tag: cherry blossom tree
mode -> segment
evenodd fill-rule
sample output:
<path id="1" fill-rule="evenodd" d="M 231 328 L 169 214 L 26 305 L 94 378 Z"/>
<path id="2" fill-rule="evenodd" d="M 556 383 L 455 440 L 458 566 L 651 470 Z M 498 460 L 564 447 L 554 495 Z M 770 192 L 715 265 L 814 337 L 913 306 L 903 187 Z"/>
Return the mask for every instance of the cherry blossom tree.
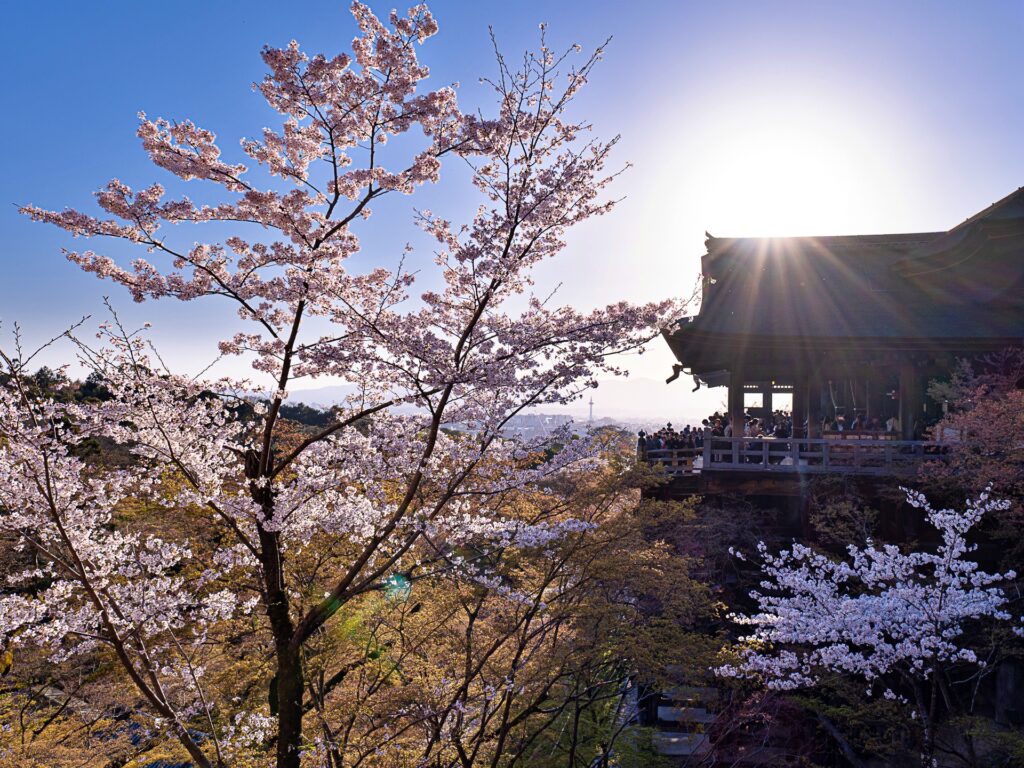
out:
<path id="1" fill-rule="evenodd" d="M 417 47 L 438 31 L 434 17 L 422 4 L 384 23 L 357 1 L 351 7 L 360 31 L 348 55 L 306 55 L 296 43 L 262 51 L 269 72 L 256 88 L 282 119 L 280 127 L 240 143 L 249 164 L 225 158 L 213 133 L 190 122 L 140 117 L 138 137 L 153 163 L 181 180 L 206 183 L 222 195 L 217 205 L 167 198 L 160 183 L 136 191 L 115 179 L 95 196 L 103 215 L 25 205 L 23 213 L 84 238 L 108 238 L 136 245 L 144 255 L 126 265 L 93 250 L 65 251 L 70 262 L 127 288 L 135 300 L 218 298 L 233 304 L 248 329 L 220 342 L 222 353 L 250 357 L 256 373 L 272 378 L 265 405 L 238 407 L 248 383 L 195 381 L 167 371 L 148 350 L 144 330 L 132 332 L 117 322 L 101 328 L 99 345 L 78 340 L 80 355 L 112 394 L 102 403 L 59 403 L 35 396 L 22 385 L 31 354 L 5 353 L 7 375 L 0 406 L 0 525 L 28 554 L 17 584 L 40 579 L 45 589 L 0 597 L 0 631 L 9 642 L 46 647 L 56 665 L 98 648 L 112 652 L 158 728 L 174 734 L 197 766 L 227 765 L 236 746 L 249 739 L 275 742 L 277 768 L 296 768 L 317 755 L 304 731 L 309 647 L 343 607 L 360 596 L 385 590 L 397 573 L 410 582 L 441 569 L 470 581 L 489 580 L 484 559 L 464 555 L 465 546 L 538 547 L 584 525 L 573 519 L 535 525 L 505 516 L 501 501 L 513 491 L 542 487 L 549 477 L 585 472 L 597 453 L 590 439 L 564 439 L 564 448 L 538 461 L 537 444 L 501 436 L 504 427 L 523 409 L 571 400 L 603 374 L 621 374 L 613 355 L 639 348 L 682 310 L 676 301 L 582 311 L 553 305 L 550 290 L 534 291 L 531 269 L 560 253 L 570 227 L 613 208 L 603 192 L 618 172 L 605 170 L 616 140 L 601 141 L 568 112 L 603 51 L 581 57 L 578 45 L 557 56 L 544 43 L 515 70 L 498 53 L 494 115 L 460 113 L 453 87 L 421 91 L 429 70 L 417 59 Z M 464 225 L 423 210 L 414 219 L 436 242 L 436 288 L 414 295 L 416 275 L 399 263 L 395 269 L 350 270 L 350 258 L 361 250 L 357 230 L 375 201 L 439 181 L 442 161 L 467 163 L 482 204 Z M 221 722 L 228 701 L 204 684 L 204 659 L 213 633 L 252 612 L 264 618 L 273 665 L 265 709 L 237 712 L 227 730 Z M 279 411 L 296 379 L 336 376 L 355 386 L 329 425 L 298 440 L 286 440 Z M 141 497 L 188 522 L 169 539 L 123 524 L 123 505 Z M 75 447 L 94 437 L 131 447 L 135 462 L 101 469 L 82 461 Z M 234 232 L 222 240 L 190 243 L 175 226 L 209 224 Z M 470 426 L 459 435 L 442 428 L 453 423 Z"/>
<path id="2" fill-rule="evenodd" d="M 909 703 L 923 728 L 925 764 L 931 764 L 935 743 L 935 722 L 944 669 L 956 664 L 985 664 L 963 640 L 969 623 L 977 620 L 1009 620 L 1007 586 L 1016 573 L 989 574 L 968 556 L 977 547 L 967 543 L 967 535 L 988 512 L 1006 509 L 1007 501 L 993 499 L 988 488 L 962 510 L 934 509 L 921 492 L 907 491 L 908 503 L 921 510 L 942 538 L 934 552 L 920 551 L 904 552 L 894 545 L 849 546 L 847 561 L 835 561 L 800 543 L 773 555 L 762 542 L 758 549 L 765 578 L 752 594 L 759 612 L 732 617 L 754 631 L 743 639 L 738 661 L 717 668 L 720 676 L 759 679 L 770 689 L 786 691 L 813 685 L 824 671 L 848 674 L 867 681 L 869 694 L 879 689 L 885 697 Z M 900 683 L 910 690 L 911 701 L 892 688 Z"/>

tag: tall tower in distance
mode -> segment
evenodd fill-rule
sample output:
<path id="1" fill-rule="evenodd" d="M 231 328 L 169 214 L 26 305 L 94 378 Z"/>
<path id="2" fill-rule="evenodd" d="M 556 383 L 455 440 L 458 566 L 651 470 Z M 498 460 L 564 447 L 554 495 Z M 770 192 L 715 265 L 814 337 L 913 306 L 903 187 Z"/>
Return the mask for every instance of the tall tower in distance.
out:
<path id="1" fill-rule="evenodd" d="M 588 423 L 593 423 L 593 409 L 594 403 L 592 395 L 589 401 L 589 412 Z"/>

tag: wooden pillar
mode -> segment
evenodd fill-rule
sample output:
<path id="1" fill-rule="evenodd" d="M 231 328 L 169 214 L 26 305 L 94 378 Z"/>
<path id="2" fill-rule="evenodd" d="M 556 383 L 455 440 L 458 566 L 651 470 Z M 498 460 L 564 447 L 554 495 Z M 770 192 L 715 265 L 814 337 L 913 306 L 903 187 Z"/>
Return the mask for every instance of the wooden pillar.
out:
<path id="1" fill-rule="evenodd" d="M 887 417 L 885 408 L 886 404 L 886 394 L 887 390 L 886 385 L 887 379 L 886 374 L 875 370 L 870 375 L 868 386 L 868 398 L 870 414 L 871 418 L 877 418 L 884 429 L 884 423 Z"/>
<path id="2" fill-rule="evenodd" d="M 900 364 L 899 375 L 899 418 L 901 430 L 901 437 L 904 441 L 913 439 L 915 424 L 922 418 L 923 390 L 921 379 L 913 362 L 907 361 Z"/>
<path id="3" fill-rule="evenodd" d="M 804 430 L 804 422 L 807 417 L 807 406 L 808 394 L 807 377 L 801 374 L 796 377 L 793 389 L 792 403 L 793 437 L 806 437 Z"/>
<path id="4" fill-rule="evenodd" d="M 728 396 L 728 404 L 729 416 L 733 437 L 742 437 L 744 432 L 744 377 L 742 368 L 737 367 L 730 370 Z"/>
<path id="5" fill-rule="evenodd" d="M 764 414 L 764 418 L 770 420 L 773 412 L 773 382 L 768 382 L 765 386 L 762 395 L 762 406 Z"/>
<path id="6" fill-rule="evenodd" d="M 808 430 L 807 437 L 813 439 L 821 437 L 822 403 L 824 382 L 820 372 L 814 372 L 807 378 L 807 408 Z"/>

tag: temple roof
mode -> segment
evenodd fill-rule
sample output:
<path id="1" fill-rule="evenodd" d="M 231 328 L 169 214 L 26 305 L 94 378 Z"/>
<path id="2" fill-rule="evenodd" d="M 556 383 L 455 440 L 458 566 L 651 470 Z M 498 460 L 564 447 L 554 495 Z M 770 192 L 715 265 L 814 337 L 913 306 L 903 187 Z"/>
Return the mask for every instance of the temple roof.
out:
<path id="1" fill-rule="evenodd" d="M 1024 314 L 1006 311 L 1010 306 L 1024 308 L 1019 287 L 1024 281 L 1024 187 L 948 232 L 788 238 L 708 238 L 703 267 L 706 288 L 704 303 L 695 324 L 708 332 L 764 336 L 909 337 L 1024 336 Z"/>
<path id="2" fill-rule="evenodd" d="M 749 252 L 772 244 L 777 248 L 783 247 L 793 250 L 814 250 L 827 249 L 833 251 L 842 251 L 868 249 L 879 257 L 903 258 L 911 254 L 918 248 L 946 234 L 944 231 L 935 232 L 858 235 L 789 237 L 773 238 L 722 238 L 708 235 L 705 244 L 708 249 L 708 255 L 712 257 L 726 253 L 734 253 L 738 250 Z"/>
<path id="3" fill-rule="evenodd" d="M 818 344 L 829 338 L 848 345 L 858 340 L 999 339 L 1024 339 L 1024 192 L 1024 187 L 946 232 L 786 238 L 707 238 L 707 254 L 703 257 L 704 295 L 700 314 L 669 334 L 670 344 L 685 366 L 688 346 L 744 340 L 791 342 L 798 339 Z"/>

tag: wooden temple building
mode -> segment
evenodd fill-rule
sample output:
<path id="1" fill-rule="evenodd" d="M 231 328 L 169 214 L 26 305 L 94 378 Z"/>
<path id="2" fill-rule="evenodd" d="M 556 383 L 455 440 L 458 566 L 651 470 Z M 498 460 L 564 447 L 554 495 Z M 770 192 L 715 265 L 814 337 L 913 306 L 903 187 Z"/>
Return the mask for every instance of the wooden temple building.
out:
<path id="1" fill-rule="evenodd" d="M 708 237 L 702 262 L 703 292 L 700 313 L 665 331 L 664 337 L 678 360 L 675 373 L 691 374 L 698 386 L 728 387 L 728 413 L 733 435 L 743 436 L 745 394 L 761 393 L 763 412 L 771 413 L 774 393 L 792 394 L 793 434 L 790 442 L 733 438 L 705 441 L 703 469 L 885 473 L 928 450 L 924 429 L 941 415 L 943 405 L 925 396 L 929 378 L 948 377 L 958 358 L 971 358 L 1021 344 L 1024 339 L 1024 187 L 948 231 L 904 234 L 756 239 Z M 887 435 L 822 435 L 823 419 L 889 426 Z M 830 444 L 843 437 L 841 450 Z"/>
<path id="2" fill-rule="evenodd" d="M 844 485 L 867 497 L 886 486 L 893 476 L 912 475 L 924 460 L 940 460 L 956 437 L 932 436 L 923 429 L 941 418 L 944 406 L 926 397 L 929 378 L 948 378 L 959 358 L 973 358 L 1024 344 L 1024 192 L 1024 187 L 946 232 L 767 239 L 708 237 L 702 262 L 703 292 L 700 313 L 663 332 L 678 362 L 671 381 L 687 373 L 699 387 L 726 387 L 731 436 L 716 436 L 704 429 L 698 448 L 650 448 L 642 434 L 637 454 L 671 473 L 671 481 L 646 492 L 655 498 L 743 495 L 765 512 L 761 531 L 785 541 L 814 535 L 808 523 L 809 492 L 816 477 L 841 474 Z M 663 756 L 709 755 L 709 726 L 720 698 L 718 690 L 678 686 L 648 698 L 647 721 L 657 727 L 653 745 Z M 919 511 L 903 507 L 891 497 L 879 500 L 880 530 L 887 541 L 908 541 L 919 537 Z M 780 394 L 792 395 L 792 434 L 776 437 L 743 435 L 746 415 L 770 417 Z M 1019 700 L 1019 666 L 1000 665 L 994 707 L 1005 718 Z M 734 756 L 732 765 L 782 764 L 784 751 L 762 740 Z M 868 426 L 853 430 L 822 429 L 839 421 Z M 760 407 L 746 407 L 745 396 L 760 393 Z"/>

